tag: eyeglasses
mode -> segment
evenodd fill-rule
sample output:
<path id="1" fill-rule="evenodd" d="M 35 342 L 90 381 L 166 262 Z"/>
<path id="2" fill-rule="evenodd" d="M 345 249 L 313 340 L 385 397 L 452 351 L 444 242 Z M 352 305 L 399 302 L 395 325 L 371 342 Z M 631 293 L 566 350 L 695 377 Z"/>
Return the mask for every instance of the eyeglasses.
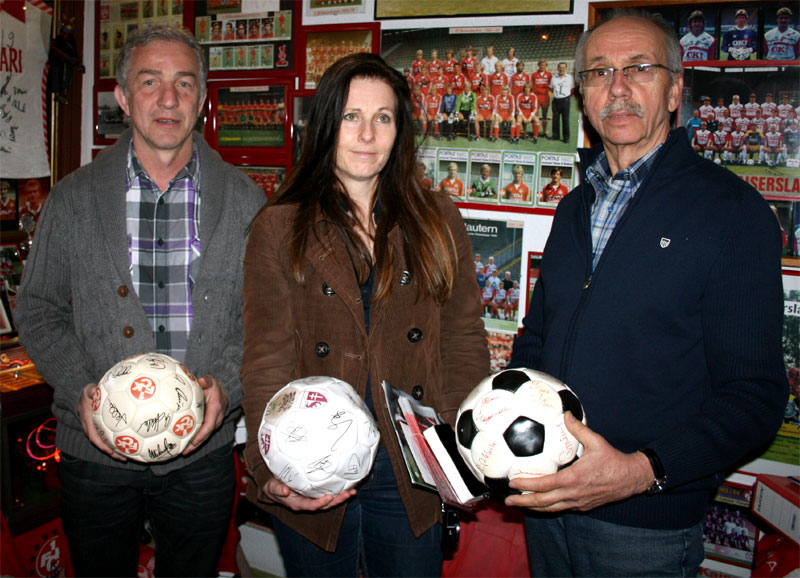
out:
<path id="1" fill-rule="evenodd" d="M 578 72 L 578 75 L 585 86 L 592 87 L 606 86 L 612 84 L 615 72 L 620 70 L 628 82 L 637 83 L 645 83 L 653 81 L 657 74 L 659 68 L 669 71 L 666 66 L 659 64 L 640 63 L 642 64 L 634 64 L 619 68 L 608 67 L 591 69 Z"/>

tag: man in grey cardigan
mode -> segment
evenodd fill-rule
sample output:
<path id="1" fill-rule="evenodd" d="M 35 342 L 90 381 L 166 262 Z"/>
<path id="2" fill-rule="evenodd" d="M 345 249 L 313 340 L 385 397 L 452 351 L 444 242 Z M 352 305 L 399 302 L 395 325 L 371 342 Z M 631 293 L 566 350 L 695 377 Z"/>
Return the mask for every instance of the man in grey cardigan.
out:
<path id="1" fill-rule="evenodd" d="M 115 97 L 131 120 L 132 128 L 93 162 L 66 177 L 54 187 L 40 221 L 17 300 L 15 319 L 22 343 L 54 392 L 53 412 L 58 421 L 56 442 L 61 452 L 62 517 L 76 576 L 137 575 L 138 537 L 145 517 L 149 517 L 156 544 L 156 574 L 164 576 L 214 576 L 229 524 L 235 487 L 232 447 L 235 423 L 240 413 L 241 311 L 241 269 L 248 225 L 266 199 L 257 186 L 213 151 L 193 129 L 205 101 L 207 69 L 201 48 L 187 32 L 156 26 L 131 36 L 120 54 Z M 91 422 L 91 390 L 108 368 L 129 355 L 156 351 L 176 357 L 198 376 L 206 401 L 205 423 L 180 457 L 150 466 L 122 459 L 101 441 Z"/>

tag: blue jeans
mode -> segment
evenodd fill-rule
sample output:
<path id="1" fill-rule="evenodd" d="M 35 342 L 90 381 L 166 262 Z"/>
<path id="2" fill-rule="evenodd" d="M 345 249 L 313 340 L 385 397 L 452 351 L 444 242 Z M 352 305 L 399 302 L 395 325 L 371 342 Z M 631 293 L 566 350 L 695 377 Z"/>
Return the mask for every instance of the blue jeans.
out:
<path id="1" fill-rule="evenodd" d="M 437 524 L 417 539 L 412 532 L 406 512 L 397 489 L 397 485 L 385 447 L 381 445 L 372 472 L 358 488 L 358 493 L 348 502 L 335 553 L 330 553 L 320 548 L 273 517 L 274 526 L 285 567 L 288 576 L 360 576 L 370 577 L 379 576 L 440 576 L 442 567 L 441 536 L 441 525 Z"/>
<path id="2" fill-rule="evenodd" d="M 235 489 L 235 478 L 232 446 L 224 446 L 190 465 L 161 477 L 153 475 L 150 470 L 134 471 L 106 466 L 78 459 L 62 453 L 59 474 L 62 483 L 61 496 L 62 519 L 76 576 L 137 576 L 139 538 L 145 517 L 149 516 L 155 543 L 155 576 L 217 576 L 217 564 L 228 532 Z"/>
<path id="3" fill-rule="evenodd" d="M 529 513 L 525 517 L 526 535 L 532 577 L 547 576 L 662 576 L 681 577 L 696 576 L 704 556 L 702 537 L 702 524 L 679 530 L 663 530 L 640 528 L 619 525 L 597 520 L 585 515 L 575 514 L 564 514 L 551 517 Z"/>

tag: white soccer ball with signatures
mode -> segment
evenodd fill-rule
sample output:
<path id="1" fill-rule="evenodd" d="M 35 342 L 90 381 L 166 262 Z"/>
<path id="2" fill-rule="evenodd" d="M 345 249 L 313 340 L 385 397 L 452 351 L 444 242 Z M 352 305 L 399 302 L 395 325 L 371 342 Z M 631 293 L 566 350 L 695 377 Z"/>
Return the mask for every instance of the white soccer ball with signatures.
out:
<path id="1" fill-rule="evenodd" d="M 126 358 L 109 369 L 97 385 L 93 394 L 93 419 L 96 430 L 106 443 L 117 453 L 129 459 L 146 463 L 163 462 L 181 454 L 203 423 L 205 407 L 203 391 L 193 375 L 178 361 L 169 356 L 157 353 L 147 353 Z"/>
<path id="2" fill-rule="evenodd" d="M 273 475 L 295 491 L 305 496 L 315 498 L 330 494 L 337 494 L 358 484 L 371 470 L 378 450 L 379 434 L 376 424 L 365 403 L 348 383 L 332 377 L 313 376 L 292 381 L 275 394 L 266 407 L 258 433 L 258 442 L 261 454 Z"/>
<path id="3" fill-rule="evenodd" d="M 569 410 L 578 419 L 586 423 L 582 406 L 578 398 L 568 386 L 550 375 L 530 369 L 511 369 L 501 371 L 482 380 L 465 399 L 460 406 L 456 420 L 456 438 L 458 451 L 474 475 L 493 491 L 502 494 L 510 494 L 509 480 L 516 477 L 537 477 L 553 473 L 570 463 L 583 452 L 582 445 L 569 433 L 564 422 L 564 413 Z"/>

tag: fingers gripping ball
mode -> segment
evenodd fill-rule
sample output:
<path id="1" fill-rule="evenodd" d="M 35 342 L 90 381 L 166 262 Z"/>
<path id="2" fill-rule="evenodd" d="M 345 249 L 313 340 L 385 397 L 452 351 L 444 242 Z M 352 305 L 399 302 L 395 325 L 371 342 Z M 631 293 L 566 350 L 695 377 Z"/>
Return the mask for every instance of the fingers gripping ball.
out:
<path id="1" fill-rule="evenodd" d="M 299 379 L 291 382 L 275 394 L 266 407 L 258 435 L 258 441 L 261 454 L 273 475 L 295 491 L 313 499 L 328 494 L 336 494 L 353 487 L 369 473 L 374 463 L 378 448 L 379 433 L 373 418 L 364 402 L 350 385 L 336 378 L 316 376 Z"/>
<path id="2" fill-rule="evenodd" d="M 564 423 L 564 412 L 571 411 L 576 418 L 586 423 L 583 409 L 577 397 L 567 385 L 547 374 L 528 369 L 514 369 L 499 372 L 482 380 L 461 404 L 456 421 L 457 446 L 460 454 L 476 477 L 494 492 L 509 494 L 508 481 L 516 477 L 536 477 L 553 473 L 570 463 L 582 453 L 583 448 L 568 431 Z"/>
<path id="3" fill-rule="evenodd" d="M 203 391 L 193 375 L 178 361 L 166 355 L 155 353 L 146 353 L 125 359 L 113 366 L 102 378 L 93 392 L 93 419 L 96 430 L 104 441 L 117 453 L 129 459 L 148 463 L 165 461 L 180 455 L 203 423 L 205 408 Z"/>

